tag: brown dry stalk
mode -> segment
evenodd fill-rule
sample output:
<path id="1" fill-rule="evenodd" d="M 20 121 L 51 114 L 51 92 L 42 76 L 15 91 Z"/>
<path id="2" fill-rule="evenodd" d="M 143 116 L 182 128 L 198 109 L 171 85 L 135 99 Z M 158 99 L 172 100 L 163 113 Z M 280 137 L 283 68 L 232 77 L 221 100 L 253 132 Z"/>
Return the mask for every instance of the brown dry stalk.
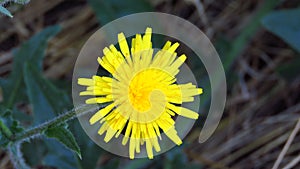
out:
<path id="1" fill-rule="evenodd" d="M 300 128 L 300 117 L 295 127 L 289 137 L 285 145 L 284 146 L 284 147 L 278 157 L 272 168 L 273 169 L 278 169 L 279 166 L 284 157 L 290 146 L 296 135 Z"/>

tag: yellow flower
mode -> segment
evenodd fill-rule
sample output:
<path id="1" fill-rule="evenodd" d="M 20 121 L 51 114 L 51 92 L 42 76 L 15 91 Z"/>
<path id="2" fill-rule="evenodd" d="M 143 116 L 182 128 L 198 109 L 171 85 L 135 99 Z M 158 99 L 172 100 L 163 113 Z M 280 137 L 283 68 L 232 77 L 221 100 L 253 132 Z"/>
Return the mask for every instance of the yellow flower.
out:
<path id="1" fill-rule="evenodd" d="M 91 79 L 85 78 L 78 78 L 78 85 L 87 86 L 86 90 L 80 93 L 81 96 L 90 95 L 95 97 L 86 100 L 86 104 L 109 103 L 106 107 L 100 110 L 91 117 L 89 122 L 92 125 L 100 121 L 102 124 L 98 132 L 100 136 L 106 131 L 104 141 L 109 142 L 113 136 L 118 137 L 123 132 L 124 136 L 121 144 L 126 145 L 129 139 L 129 157 L 133 160 L 135 152 L 140 153 L 140 146 L 146 143 L 146 148 L 149 159 L 153 159 L 153 147 L 157 153 L 160 151 L 159 138 L 161 141 L 161 130 L 165 133 L 169 139 L 178 145 L 182 143 L 174 126 L 175 122 L 171 116 L 179 115 L 193 119 L 198 119 L 198 113 L 180 106 L 184 102 L 194 102 L 194 96 L 202 94 L 202 89 L 197 87 L 191 83 L 183 84 L 176 84 L 176 76 L 179 72 L 179 67 L 183 64 L 186 59 L 185 54 L 178 57 L 175 51 L 178 47 L 179 43 L 172 44 L 168 41 L 161 50 L 153 56 L 153 52 L 151 38 L 152 32 L 152 28 L 147 28 L 144 35 L 136 34 L 135 38 L 132 38 L 131 49 L 130 49 L 123 33 L 118 34 L 119 47 L 121 52 L 116 49 L 113 44 L 103 49 L 104 56 L 102 58 L 98 57 L 99 64 L 113 76 L 109 77 L 95 75 Z"/>

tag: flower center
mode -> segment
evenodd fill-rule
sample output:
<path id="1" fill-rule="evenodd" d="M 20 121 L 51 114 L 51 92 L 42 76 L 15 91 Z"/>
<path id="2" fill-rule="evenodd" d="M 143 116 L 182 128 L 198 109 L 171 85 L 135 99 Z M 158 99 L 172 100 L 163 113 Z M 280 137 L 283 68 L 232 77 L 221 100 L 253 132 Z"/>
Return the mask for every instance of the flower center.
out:
<path id="1" fill-rule="evenodd" d="M 163 71 L 158 69 L 150 68 L 137 73 L 130 82 L 129 87 L 129 100 L 134 109 L 142 113 L 150 110 L 151 106 L 155 106 L 158 102 L 162 100 L 162 97 L 164 97 L 163 90 L 167 84 L 162 82 L 162 76 L 167 74 Z M 160 91 L 159 93 L 155 92 L 156 93 L 152 93 L 155 91 Z"/>

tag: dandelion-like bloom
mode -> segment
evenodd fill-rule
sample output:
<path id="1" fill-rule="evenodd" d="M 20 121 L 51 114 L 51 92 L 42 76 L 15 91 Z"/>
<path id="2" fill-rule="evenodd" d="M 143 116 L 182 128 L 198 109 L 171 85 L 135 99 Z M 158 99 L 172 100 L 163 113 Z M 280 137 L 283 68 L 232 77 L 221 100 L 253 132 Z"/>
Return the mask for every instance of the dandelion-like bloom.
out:
<path id="1" fill-rule="evenodd" d="M 95 97 L 86 100 L 86 104 L 95 104 L 108 103 L 107 106 L 98 111 L 90 118 L 89 122 L 92 125 L 100 121 L 102 124 L 98 132 L 99 135 L 106 133 L 104 141 L 109 142 L 113 136 L 118 137 L 123 132 L 124 136 L 121 144 L 126 145 L 129 139 L 129 157 L 133 160 L 135 152 L 140 153 L 140 146 L 145 143 L 148 156 L 151 160 L 153 157 L 153 147 L 157 153 L 160 151 L 159 138 L 161 141 L 161 130 L 165 133 L 168 138 L 172 140 L 175 144 L 180 145 L 182 142 L 178 135 L 174 125 L 175 123 L 172 116 L 178 115 L 193 119 L 198 119 L 198 113 L 180 106 L 184 102 L 194 102 L 194 96 L 202 94 L 202 89 L 197 87 L 191 83 L 183 84 L 176 84 L 176 76 L 179 72 L 179 67 L 186 61 L 186 56 L 182 55 L 178 57 L 175 51 L 178 47 L 179 43 L 172 44 L 169 40 L 161 50 L 153 56 L 153 52 L 151 38 L 152 32 L 152 28 L 147 28 L 144 35 L 136 34 L 135 38 L 132 38 L 131 49 L 130 49 L 123 33 L 118 34 L 118 39 L 120 51 L 119 52 L 113 44 L 103 49 L 104 56 L 102 58 L 98 57 L 99 64 L 113 76 L 109 77 L 95 75 L 91 79 L 85 78 L 78 78 L 78 85 L 87 86 L 86 90 L 80 93 L 81 96 L 90 95 Z"/>

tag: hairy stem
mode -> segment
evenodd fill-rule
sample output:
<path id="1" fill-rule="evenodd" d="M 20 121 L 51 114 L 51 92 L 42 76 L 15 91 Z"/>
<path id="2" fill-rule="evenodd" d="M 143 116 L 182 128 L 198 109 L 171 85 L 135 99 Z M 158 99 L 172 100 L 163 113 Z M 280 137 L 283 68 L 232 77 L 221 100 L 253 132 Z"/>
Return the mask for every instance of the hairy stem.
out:
<path id="1" fill-rule="evenodd" d="M 17 144 L 10 146 L 8 150 L 9 150 L 9 153 L 11 161 L 16 169 L 30 169 L 30 167 L 25 163 L 21 150 L 20 143 L 17 143 Z"/>
<path id="2" fill-rule="evenodd" d="M 19 133 L 10 137 L 10 141 L 15 142 L 16 142 L 31 138 L 32 137 L 42 134 L 46 129 L 57 126 L 72 119 L 76 117 L 90 112 L 99 109 L 99 106 L 91 105 L 83 105 L 78 107 L 64 113 L 51 120 L 44 123 L 38 126 L 32 128 L 21 133 Z"/>

